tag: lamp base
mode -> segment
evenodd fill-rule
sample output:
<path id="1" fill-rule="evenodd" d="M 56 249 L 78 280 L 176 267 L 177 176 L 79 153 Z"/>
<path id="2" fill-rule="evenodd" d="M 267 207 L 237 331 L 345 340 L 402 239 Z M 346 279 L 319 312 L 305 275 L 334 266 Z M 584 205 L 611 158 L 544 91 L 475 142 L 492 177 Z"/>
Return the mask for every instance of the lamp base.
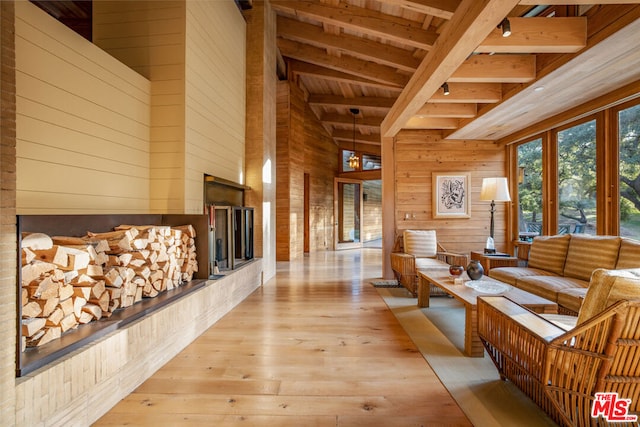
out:
<path id="1" fill-rule="evenodd" d="M 495 254 L 496 252 L 495 248 L 485 248 L 484 251 L 485 254 Z"/>

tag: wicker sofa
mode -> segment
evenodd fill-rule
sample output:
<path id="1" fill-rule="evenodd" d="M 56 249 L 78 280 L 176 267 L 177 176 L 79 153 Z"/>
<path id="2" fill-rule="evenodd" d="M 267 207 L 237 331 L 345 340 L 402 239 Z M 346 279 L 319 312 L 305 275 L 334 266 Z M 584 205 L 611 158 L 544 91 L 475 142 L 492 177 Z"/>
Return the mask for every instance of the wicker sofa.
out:
<path id="1" fill-rule="evenodd" d="M 582 234 L 566 234 L 551 236 L 539 236 L 534 239 L 529 252 L 529 259 L 527 267 L 502 267 L 490 269 L 489 276 L 496 279 L 558 303 L 560 313 L 578 314 L 587 290 L 592 273 L 598 268 L 613 269 L 625 269 L 640 268 L 640 242 L 616 236 L 594 236 Z"/>
<path id="2" fill-rule="evenodd" d="M 592 275 L 588 291 L 578 317 L 533 313 L 502 296 L 478 298 L 478 334 L 502 378 L 511 381 L 561 425 L 574 426 L 637 425 L 637 423 L 609 424 L 603 419 L 604 409 L 595 414 L 600 416 L 592 419 L 592 409 L 598 393 L 618 393 L 621 399 L 628 399 L 629 414 L 638 415 L 640 410 L 640 372 L 638 368 L 640 354 L 640 269 L 622 270 L 597 269 Z"/>

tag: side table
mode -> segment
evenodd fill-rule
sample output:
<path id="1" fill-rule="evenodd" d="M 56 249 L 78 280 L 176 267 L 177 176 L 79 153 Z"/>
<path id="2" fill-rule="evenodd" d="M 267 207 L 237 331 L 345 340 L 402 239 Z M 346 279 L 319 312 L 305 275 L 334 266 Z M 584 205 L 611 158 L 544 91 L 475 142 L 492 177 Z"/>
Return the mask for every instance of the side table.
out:
<path id="1" fill-rule="evenodd" d="M 470 258 L 473 260 L 478 260 L 484 269 L 484 272 L 487 276 L 492 268 L 501 267 L 518 267 L 518 259 L 517 257 L 486 254 L 484 252 L 476 251 L 471 251 Z"/>

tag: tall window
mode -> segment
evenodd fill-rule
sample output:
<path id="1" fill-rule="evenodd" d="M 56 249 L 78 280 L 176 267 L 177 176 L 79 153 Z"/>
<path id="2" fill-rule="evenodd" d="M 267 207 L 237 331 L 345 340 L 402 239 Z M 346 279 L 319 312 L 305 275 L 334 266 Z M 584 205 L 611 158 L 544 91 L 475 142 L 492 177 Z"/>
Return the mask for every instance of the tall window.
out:
<path id="1" fill-rule="evenodd" d="M 521 240 L 529 240 L 536 235 L 540 234 L 542 227 L 542 139 L 538 139 L 518 146 L 517 154 L 518 158 L 518 196 L 519 216 L 518 220 L 520 236 Z"/>
<path id="2" fill-rule="evenodd" d="M 618 115 L 619 157 L 619 178 L 620 204 L 619 208 L 620 216 L 620 236 L 640 238 L 640 104 L 620 111 Z"/>
<path id="3" fill-rule="evenodd" d="M 558 156 L 558 186 L 559 196 L 558 219 L 558 234 L 583 233 L 596 234 L 596 120 L 592 120 L 557 132 Z"/>

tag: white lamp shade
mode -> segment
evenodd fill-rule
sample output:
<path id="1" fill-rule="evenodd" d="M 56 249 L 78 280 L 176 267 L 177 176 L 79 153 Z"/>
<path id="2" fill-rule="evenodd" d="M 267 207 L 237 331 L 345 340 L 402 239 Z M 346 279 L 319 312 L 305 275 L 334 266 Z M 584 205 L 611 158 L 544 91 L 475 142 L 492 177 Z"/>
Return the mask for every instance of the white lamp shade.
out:
<path id="1" fill-rule="evenodd" d="M 485 201 L 511 201 L 506 177 L 497 177 L 493 178 L 484 178 L 483 180 L 480 197 L 480 200 Z"/>

